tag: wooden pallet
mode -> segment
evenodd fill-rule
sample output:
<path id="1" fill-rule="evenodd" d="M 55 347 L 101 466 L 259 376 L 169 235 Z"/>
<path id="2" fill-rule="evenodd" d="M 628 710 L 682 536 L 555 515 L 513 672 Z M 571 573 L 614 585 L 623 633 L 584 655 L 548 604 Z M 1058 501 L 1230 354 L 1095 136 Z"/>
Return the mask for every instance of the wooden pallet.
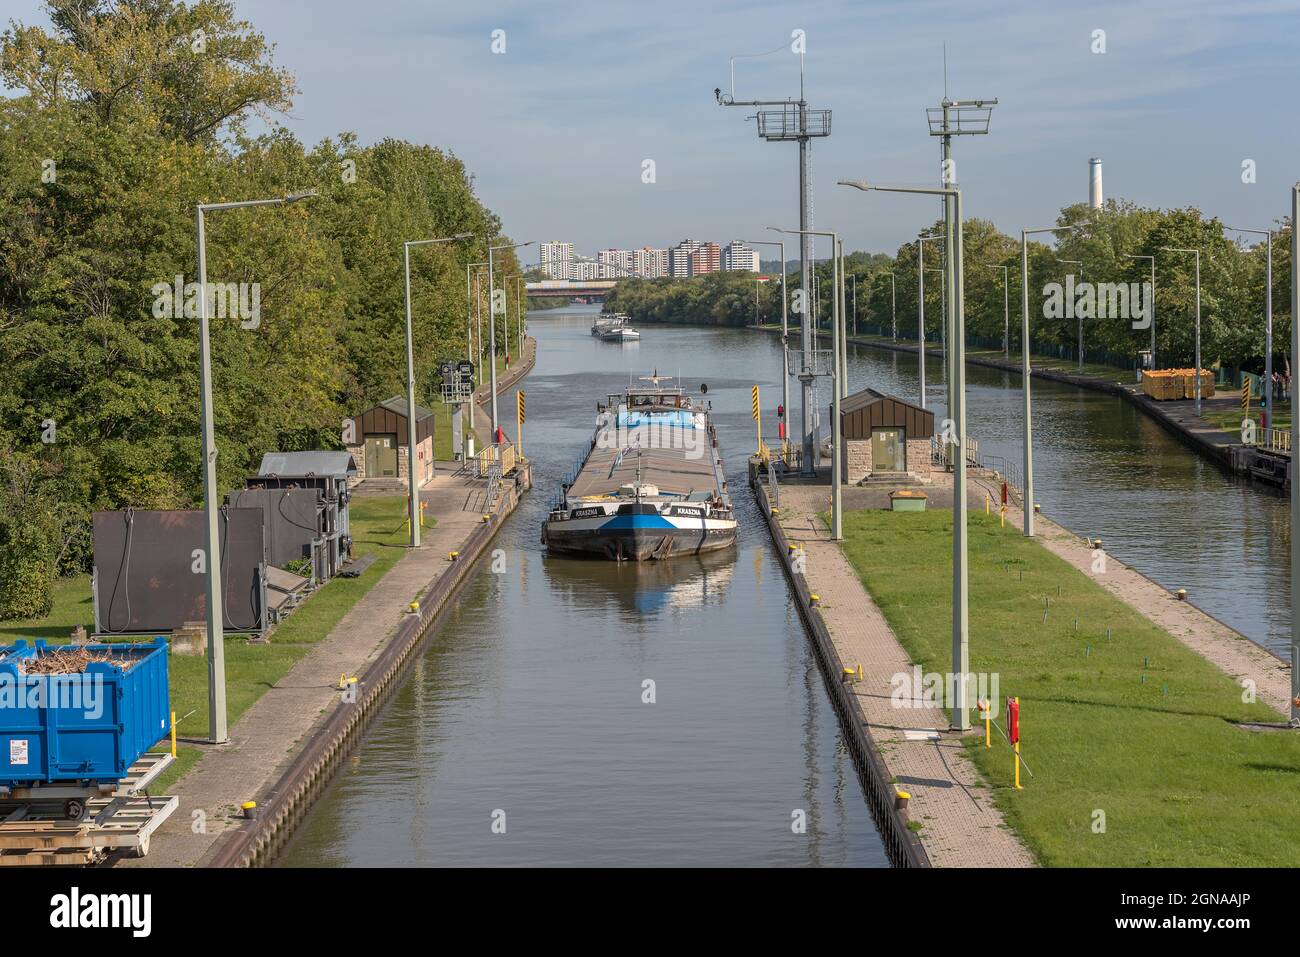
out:
<path id="1" fill-rule="evenodd" d="M 79 821 L 34 815 L 0 824 L 0 851 L 43 852 L 107 849 L 125 849 L 141 857 L 147 854 L 151 835 L 177 808 L 180 800 L 174 796 L 154 798 L 136 796 L 94 800 L 88 803 L 88 817 Z"/>
<path id="2" fill-rule="evenodd" d="M 61 848 L 49 850 L 29 849 L 12 849 L 0 850 L 0 867 L 60 866 L 65 867 L 87 867 L 99 864 L 105 860 L 107 853 L 103 848 L 94 847 L 90 848 Z"/>

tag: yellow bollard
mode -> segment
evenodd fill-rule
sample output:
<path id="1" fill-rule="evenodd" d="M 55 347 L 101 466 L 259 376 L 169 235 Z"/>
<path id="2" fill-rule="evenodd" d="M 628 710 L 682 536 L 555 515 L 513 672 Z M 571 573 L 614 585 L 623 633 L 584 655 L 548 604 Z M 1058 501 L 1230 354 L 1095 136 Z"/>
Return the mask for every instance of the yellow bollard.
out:
<path id="1" fill-rule="evenodd" d="M 171 755 L 174 760 L 177 756 L 176 729 L 176 715 L 175 711 L 171 711 L 171 732 L 170 736 L 171 740 Z"/>
<path id="2" fill-rule="evenodd" d="M 990 496 L 986 491 L 985 502 L 985 510 L 986 516 L 990 514 L 990 504 L 991 500 Z"/>
<path id="3" fill-rule="evenodd" d="M 857 681 L 860 682 L 862 681 L 862 667 L 860 663 L 857 667 Z"/>
<path id="4" fill-rule="evenodd" d="M 1006 506 L 1001 506 L 1001 527 L 1005 529 L 1005 519 L 1007 510 Z"/>

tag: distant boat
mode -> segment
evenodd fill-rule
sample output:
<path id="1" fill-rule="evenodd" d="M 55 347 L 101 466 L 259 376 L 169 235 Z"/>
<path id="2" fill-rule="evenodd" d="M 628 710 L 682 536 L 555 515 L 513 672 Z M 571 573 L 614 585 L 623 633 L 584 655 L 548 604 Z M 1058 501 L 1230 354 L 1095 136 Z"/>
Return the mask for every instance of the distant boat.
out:
<path id="1" fill-rule="evenodd" d="M 639 340 L 640 336 L 639 331 L 630 325 L 630 316 L 622 313 L 598 317 L 592 327 L 591 333 L 603 341 L 632 341 Z"/>

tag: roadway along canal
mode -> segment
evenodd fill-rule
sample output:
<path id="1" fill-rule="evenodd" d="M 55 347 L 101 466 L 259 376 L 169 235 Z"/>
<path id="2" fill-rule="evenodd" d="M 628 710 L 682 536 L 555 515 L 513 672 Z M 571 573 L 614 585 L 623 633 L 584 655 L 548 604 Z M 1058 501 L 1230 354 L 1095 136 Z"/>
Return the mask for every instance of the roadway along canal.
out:
<path id="1" fill-rule="evenodd" d="M 765 418 L 779 401 L 779 340 L 749 330 L 645 326 L 639 344 L 602 344 L 588 335 L 592 311 L 533 319 L 541 352 L 529 378 L 525 452 L 535 461 L 535 489 L 500 533 L 505 572 L 495 575 L 486 562 L 447 625 L 433 640 L 279 862 L 290 865 L 566 864 L 881 865 L 887 863 L 811 651 L 744 480 L 745 457 L 755 447 L 748 388 L 761 384 Z M 1108 551 L 1169 588 L 1186 587 L 1197 605 L 1276 651 L 1287 642 L 1288 523 L 1285 499 L 1232 480 L 1119 398 L 1035 380 L 1036 492 L 1045 513 L 1076 532 L 1102 538 Z M 707 382 L 742 524 L 737 550 L 709 558 L 635 567 L 548 558 L 538 543 L 541 521 L 562 477 L 591 433 L 596 400 L 657 369 L 694 389 Z M 985 453 L 1020 459 L 1020 376 L 971 365 L 968 428 Z M 850 359 L 851 388 L 868 385 L 915 400 L 916 358 L 854 346 Z M 930 362 L 932 408 L 943 417 L 941 362 Z M 656 681 L 657 704 L 641 704 L 643 679 Z M 794 810 L 807 812 L 807 835 L 790 829 Z M 492 813 L 506 811 L 506 835 L 492 834 Z"/>

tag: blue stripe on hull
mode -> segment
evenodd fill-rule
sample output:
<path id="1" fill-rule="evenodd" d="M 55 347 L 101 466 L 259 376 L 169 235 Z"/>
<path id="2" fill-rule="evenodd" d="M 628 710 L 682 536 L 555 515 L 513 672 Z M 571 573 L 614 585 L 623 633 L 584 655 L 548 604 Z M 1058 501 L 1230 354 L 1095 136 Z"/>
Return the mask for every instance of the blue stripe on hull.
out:
<path id="1" fill-rule="evenodd" d="M 648 514 L 618 515 L 600 526 L 600 530 L 629 530 L 636 531 L 647 530 L 670 529 L 677 528 L 671 522 L 657 514 Z"/>

